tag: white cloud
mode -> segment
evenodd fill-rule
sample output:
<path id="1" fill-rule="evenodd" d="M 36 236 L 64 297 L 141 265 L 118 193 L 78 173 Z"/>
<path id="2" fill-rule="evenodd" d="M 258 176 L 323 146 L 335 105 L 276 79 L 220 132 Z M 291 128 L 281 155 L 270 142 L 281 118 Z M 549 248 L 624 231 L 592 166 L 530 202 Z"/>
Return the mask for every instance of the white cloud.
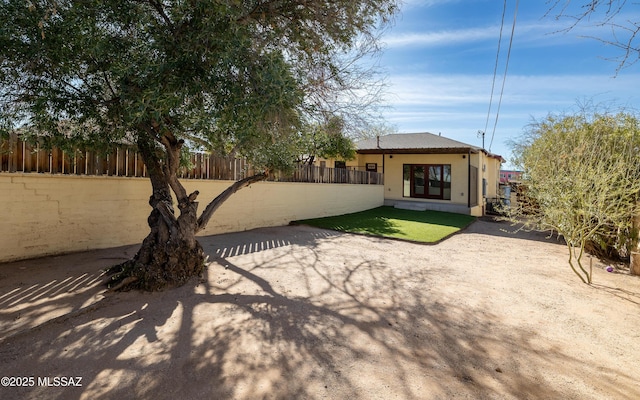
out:
<path id="1" fill-rule="evenodd" d="M 636 88 L 640 85 L 640 74 L 624 75 L 614 78 L 603 75 L 540 75 L 536 76 L 508 75 L 502 103 L 508 102 L 512 106 L 544 106 L 553 112 L 553 105 L 573 104 L 577 99 L 594 97 L 601 98 L 613 98 L 625 102 L 632 98 L 637 98 Z M 492 75 L 450 75 L 417 74 L 413 75 L 398 75 L 389 77 L 388 101 L 395 106 L 408 106 L 419 105 L 443 107 L 467 107 L 471 105 L 489 104 L 491 91 Z M 502 79 L 498 77 L 494 94 L 494 102 L 498 100 Z"/>
<path id="2" fill-rule="evenodd" d="M 495 25 L 481 27 L 425 32 L 405 32 L 384 36 L 382 40 L 388 48 L 409 47 L 431 47 L 475 43 L 489 40 L 497 42 L 500 36 L 500 25 Z M 595 36 L 595 28 L 579 29 L 566 33 L 559 32 L 561 28 L 555 23 L 547 23 L 535 22 L 533 23 L 521 23 L 516 26 L 514 40 L 516 44 L 539 44 L 545 46 L 562 43 L 569 41 L 574 42 L 577 36 Z M 507 40 L 511 29 L 503 28 L 503 41 Z"/>
<path id="3" fill-rule="evenodd" d="M 402 3 L 402 8 L 404 9 L 418 7 L 429 7 L 460 2 L 462 0 L 403 0 Z"/>
<path id="4" fill-rule="evenodd" d="M 387 120 L 397 126 L 400 132 L 439 132 L 448 137 L 468 143 L 480 145 L 475 133 L 487 127 L 487 147 L 494 124 L 499 98 L 500 79 L 497 83 L 488 124 L 486 126 L 492 75 L 453 75 L 415 74 L 389 77 L 390 86 L 387 101 L 390 109 L 383 114 Z M 510 151 L 504 143 L 508 138 L 516 138 L 533 119 L 543 118 L 550 113 L 574 112 L 579 101 L 591 101 L 596 104 L 623 106 L 638 104 L 640 100 L 635 88 L 640 87 L 640 74 L 623 75 L 614 79 L 608 75 L 542 75 L 538 76 L 520 75 L 508 75 L 492 149 L 496 153 L 508 156 Z"/>
<path id="5" fill-rule="evenodd" d="M 499 17 L 489 12 L 469 18 L 455 14 L 456 9 L 467 6 L 472 0 L 407 0 L 404 11 L 408 24 L 399 24 L 382 38 L 390 52 L 389 71 L 396 71 L 388 77 L 387 103 L 391 108 L 384 116 L 402 132 L 428 131 L 442 134 L 467 143 L 477 144 L 476 131 L 485 127 L 493 76 L 485 65 L 492 65 L 500 32 Z M 529 12 L 520 11 L 514 36 L 511 71 L 508 75 L 493 144 L 496 152 L 507 155 L 503 143 L 508 138 L 517 137 L 532 120 L 543 118 L 549 113 L 575 112 L 577 102 L 591 101 L 596 104 L 610 104 L 640 108 L 640 94 L 636 93 L 640 83 L 640 74 L 632 74 L 637 68 L 625 70 L 615 79 L 611 77 L 615 72 L 615 63 L 608 69 L 602 67 L 596 57 L 613 57 L 616 49 L 611 46 L 602 46 L 591 38 L 611 35 L 610 27 L 595 26 L 594 22 L 581 24 L 566 32 L 561 31 L 568 26 L 568 20 L 556 20 L 553 15 L 543 18 L 546 7 L 527 4 Z M 503 77 L 498 76 L 487 130 L 492 131 Z M 504 59 L 511 28 L 510 17 L 503 28 L 501 55 Z M 451 64 L 456 73 L 449 74 L 446 68 Z M 443 10 L 427 9 L 441 5 Z M 449 2 L 451 10 L 444 10 Z M 436 19 L 438 15 L 444 16 L 442 20 Z M 436 74 L 428 71 L 443 71 Z"/>
<path id="6" fill-rule="evenodd" d="M 486 100 L 491 87 L 491 77 L 483 75 L 445 75 L 418 74 L 412 75 L 391 76 L 388 81 L 390 85 L 388 100 L 395 105 L 409 106 L 414 105 L 444 106 L 448 105 L 453 106 L 467 105 L 482 102 Z"/>
<path id="7" fill-rule="evenodd" d="M 498 32 L 495 27 L 486 27 L 482 28 L 475 28 L 459 30 L 453 30 L 434 32 L 408 33 L 393 35 L 383 38 L 383 42 L 389 47 L 420 46 L 424 47 L 429 46 L 443 46 L 455 43 L 466 43 L 494 38 L 498 37 Z"/>

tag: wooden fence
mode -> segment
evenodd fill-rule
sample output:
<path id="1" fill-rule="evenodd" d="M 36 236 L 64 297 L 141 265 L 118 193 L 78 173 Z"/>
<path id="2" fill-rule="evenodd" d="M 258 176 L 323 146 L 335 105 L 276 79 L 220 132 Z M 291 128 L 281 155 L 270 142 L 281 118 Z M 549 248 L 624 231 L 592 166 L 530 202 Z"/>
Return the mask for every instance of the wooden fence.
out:
<path id="1" fill-rule="evenodd" d="M 47 148 L 39 144 L 33 145 L 15 136 L 0 139 L 0 172 L 42 173 L 55 174 L 134 177 L 146 177 L 146 168 L 141 156 L 133 146 L 119 146 L 107 153 L 82 149 L 66 152 L 56 147 Z M 241 179 L 253 173 L 252 167 L 243 159 L 230 156 L 225 157 L 203 153 L 191 153 L 190 158 L 190 166 L 181 168 L 180 177 L 190 179 L 235 180 Z M 383 184 L 383 174 L 371 172 L 301 165 L 291 174 L 276 173 L 269 176 L 269 181 L 325 183 L 375 184 Z"/>
<path id="2" fill-rule="evenodd" d="M 383 184 L 383 174 L 379 173 L 343 168 L 335 168 L 321 167 L 310 165 L 300 165 L 294 170 L 292 174 L 288 175 L 276 173 L 272 175 L 267 179 L 271 181 L 288 182 L 328 183 L 365 184 Z"/>

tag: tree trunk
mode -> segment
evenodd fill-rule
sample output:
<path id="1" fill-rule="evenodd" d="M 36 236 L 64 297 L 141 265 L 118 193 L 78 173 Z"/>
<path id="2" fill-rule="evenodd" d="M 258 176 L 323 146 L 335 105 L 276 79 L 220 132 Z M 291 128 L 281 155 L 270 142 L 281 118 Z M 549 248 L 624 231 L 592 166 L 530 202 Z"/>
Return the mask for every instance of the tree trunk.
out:
<path id="1" fill-rule="evenodd" d="M 198 203 L 195 201 L 199 193 L 197 191 L 188 195 L 177 177 L 182 142 L 174 140 L 172 136 L 166 134 L 162 138 L 163 152 L 154 142 L 145 141 L 143 137 L 138 140 L 138 148 L 143 157 L 153 189 L 149 202 L 152 209 L 148 221 L 150 232 L 143 242 L 141 247 L 133 259 L 110 268 L 107 273 L 112 275 L 108 284 L 111 290 L 139 289 L 153 291 L 182 285 L 193 277 L 200 276 L 205 267 L 205 255 L 202 247 L 196 239 L 196 233 L 204 228 L 220 205 L 238 190 L 255 182 L 263 180 L 267 177 L 266 173 L 255 175 L 234 183 L 211 202 L 198 219 L 197 215 Z M 172 190 L 178 202 L 179 216 L 176 217 L 171 194 Z"/>
<path id="2" fill-rule="evenodd" d="M 640 241 L 636 240 L 634 244 L 630 253 L 630 272 L 632 275 L 636 275 L 640 276 Z M 633 216 L 633 228 L 636 232 L 640 232 L 640 214 L 638 214 Z"/>
<path id="3" fill-rule="evenodd" d="M 119 271 L 112 283 L 118 282 L 121 286 L 116 285 L 113 289 L 130 288 L 136 288 L 153 291 L 184 284 L 192 277 L 201 275 L 205 265 L 205 258 L 203 250 L 195 237 L 196 227 L 196 203 L 189 209 L 182 209 L 179 218 L 172 217 L 174 212 L 171 203 L 171 199 L 159 199 L 153 194 L 150 199 L 150 204 L 153 208 L 148 219 L 150 231 L 134 258 L 118 266 Z"/>
<path id="4" fill-rule="evenodd" d="M 113 289 L 123 289 L 137 288 L 145 290 L 160 290 L 167 287 L 183 285 L 189 278 L 202 274 L 205 259 L 203 250 L 195 236 L 197 220 L 197 191 L 188 196 L 184 188 L 178 181 L 177 176 L 181 143 L 170 137 L 162 140 L 163 150 L 145 136 L 140 136 L 137 144 L 146 166 L 153 190 L 149 203 L 152 209 L 147 221 L 151 231 L 143 242 L 141 247 L 133 259 L 111 268 L 108 272 L 114 274 L 109 283 Z M 172 189 L 178 200 L 179 216 L 176 217 L 171 194 Z"/>

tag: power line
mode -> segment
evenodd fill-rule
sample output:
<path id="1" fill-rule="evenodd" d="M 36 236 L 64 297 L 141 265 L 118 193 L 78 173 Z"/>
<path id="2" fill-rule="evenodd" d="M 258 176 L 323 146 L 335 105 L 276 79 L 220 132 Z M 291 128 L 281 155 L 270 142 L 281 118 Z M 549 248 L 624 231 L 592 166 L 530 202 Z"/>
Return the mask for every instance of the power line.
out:
<path id="1" fill-rule="evenodd" d="M 493 129 L 490 143 L 489 148 L 490 152 L 493 141 L 498 121 L 503 95 L 506 79 L 510 57 L 513 41 L 519 3 L 519 0 L 516 0 L 516 3 L 510 39 L 506 61 L 505 68 L 500 96 Z"/>
<path id="2" fill-rule="evenodd" d="M 504 3 L 502 16 L 499 37 L 498 45 L 497 49 L 496 58 L 493 75 L 493 78 L 491 92 L 485 127 L 483 131 L 478 133 L 482 133 L 483 141 L 483 149 L 484 147 L 484 137 L 487 130 L 491 111 L 494 92 L 498 66 L 499 62 L 499 58 L 502 40 L 502 36 L 507 6 L 507 0 L 504 0 Z"/>

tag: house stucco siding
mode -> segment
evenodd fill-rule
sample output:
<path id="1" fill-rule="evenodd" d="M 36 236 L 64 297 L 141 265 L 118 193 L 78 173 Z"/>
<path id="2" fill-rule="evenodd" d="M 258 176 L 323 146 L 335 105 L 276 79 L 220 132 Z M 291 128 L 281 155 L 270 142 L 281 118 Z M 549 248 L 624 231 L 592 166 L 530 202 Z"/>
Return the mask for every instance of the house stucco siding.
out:
<path id="1" fill-rule="evenodd" d="M 468 206 L 468 164 L 467 155 L 457 154 L 387 154 L 384 161 L 385 167 L 385 199 L 394 200 L 426 201 L 436 203 L 445 203 L 458 204 Z M 412 198 L 403 196 L 404 183 L 403 180 L 403 166 L 406 164 L 446 164 L 451 165 L 451 200 L 441 200 Z"/>
<path id="2" fill-rule="evenodd" d="M 484 215 L 486 199 L 498 197 L 499 189 L 499 167 L 503 157 L 488 152 L 482 148 L 428 132 L 389 134 L 360 140 L 356 144 L 358 158 L 346 166 L 361 169 L 368 163 L 377 162 L 379 171 L 384 173 L 385 191 L 384 189 L 385 204 L 392 205 L 397 202 L 423 203 L 418 205 L 414 204 L 406 204 L 407 207 L 427 208 L 433 210 L 463 213 L 479 216 Z M 451 194 L 440 192 L 439 199 L 406 196 L 405 183 L 403 179 L 403 165 L 451 165 Z"/>
<path id="3" fill-rule="evenodd" d="M 383 173 L 383 158 L 381 154 L 359 154 L 355 160 L 347 161 L 347 168 L 355 168 L 359 170 L 366 170 L 367 163 L 373 163 L 377 164 L 377 171 L 375 172 Z"/>
<path id="4" fill-rule="evenodd" d="M 484 212 L 484 201 L 482 189 L 482 178 L 487 180 L 487 197 L 496 197 L 500 161 L 481 152 L 468 154 L 380 154 L 358 154 L 356 159 L 345 162 L 347 167 L 365 171 L 366 163 L 377 163 L 378 172 L 384 172 L 384 204 L 393 206 L 397 201 L 407 201 L 428 203 L 431 210 L 469 214 L 475 216 L 482 216 Z M 451 165 L 451 200 L 446 200 L 414 198 L 404 196 L 403 168 L 404 164 L 436 164 Z M 469 207 L 469 165 L 478 168 L 477 198 L 479 203 L 475 206 Z M 334 159 L 326 160 L 327 165 L 332 165 Z M 485 164 L 485 171 L 481 169 Z"/>

